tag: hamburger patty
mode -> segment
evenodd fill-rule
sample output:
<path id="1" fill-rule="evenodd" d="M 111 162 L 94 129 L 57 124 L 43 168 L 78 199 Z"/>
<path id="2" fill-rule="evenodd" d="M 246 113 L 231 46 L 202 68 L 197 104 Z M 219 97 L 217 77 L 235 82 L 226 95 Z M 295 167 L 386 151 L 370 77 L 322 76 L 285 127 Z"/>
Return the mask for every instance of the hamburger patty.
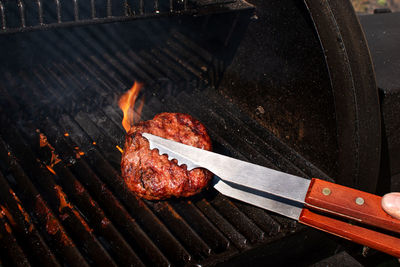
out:
<path id="1" fill-rule="evenodd" d="M 151 120 L 141 122 L 131 128 L 126 137 L 123 155 L 122 154 L 121 168 L 122 176 L 130 190 L 131 190 L 141 197 L 151 200 L 165 199 L 173 196 L 178 197 L 187 197 L 195 194 L 201 191 L 211 180 L 212 174 L 207 170 L 198 168 L 188 171 L 185 166 L 178 166 L 176 160 L 169 161 L 167 155 L 159 155 L 157 150 L 150 150 L 148 140 L 142 136 L 142 133 L 148 133 L 196 147 L 207 150 L 212 150 L 211 141 L 204 126 L 198 121 L 189 115 L 178 113 L 162 113 L 157 115 Z"/>

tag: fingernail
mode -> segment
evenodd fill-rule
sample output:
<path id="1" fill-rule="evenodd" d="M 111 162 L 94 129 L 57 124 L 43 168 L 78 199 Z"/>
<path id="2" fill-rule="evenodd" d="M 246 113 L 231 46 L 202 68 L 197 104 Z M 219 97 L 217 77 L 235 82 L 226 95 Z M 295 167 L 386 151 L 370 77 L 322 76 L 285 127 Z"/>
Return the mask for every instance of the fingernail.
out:
<path id="1" fill-rule="evenodd" d="M 382 208 L 389 214 L 393 217 L 400 219 L 400 193 L 390 193 L 383 196 L 382 201 Z"/>

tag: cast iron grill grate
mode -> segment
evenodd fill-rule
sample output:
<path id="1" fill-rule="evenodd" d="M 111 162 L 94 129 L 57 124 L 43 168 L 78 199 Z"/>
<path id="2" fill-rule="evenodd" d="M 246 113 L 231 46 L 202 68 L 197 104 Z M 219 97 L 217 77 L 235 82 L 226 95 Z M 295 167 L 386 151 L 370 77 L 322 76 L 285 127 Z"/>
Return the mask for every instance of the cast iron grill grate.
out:
<path id="1" fill-rule="evenodd" d="M 136 266 L 149 265 L 165 266 L 195 264 L 213 264 L 252 248 L 278 240 L 299 229 L 295 222 L 255 207 L 222 196 L 211 188 L 192 198 L 153 202 L 141 200 L 125 188 L 119 169 L 121 155 L 116 146 L 123 147 L 124 132 L 121 126 L 122 115 L 116 104 L 116 99 L 138 79 L 146 84 L 143 94 L 146 98 L 141 119 L 150 119 L 157 113 L 167 111 L 189 113 L 204 123 L 209 130 L 216 151 L 259 164 L 279 169 L 302 176 L 321 176 L 319 171 L 279 141 L 274 136 L 238 110 L 226 97 L 219 94 L 212 84 L 223 68 L 223 62 L 184 31 L 177 31 L 158 22 L 150 22 L 136 28 L 136 33 L 145 35 L 143 47 L 128 46 L 116 33 L 113 25 L 49 32 L 27 33 L 23 40 L 32 45 L 31 50 L 41 48 L 51 60 L 34 62 L 35 68 L 3 69 L 0 75 L 0 209 L 0 229 L 1 263 L 8 264 L 55 266 L 60 265 L 82 266 L 94 264 L 113 266 L 119 264 Z M 224 42 L 233 34 L 228 34 L 222 38 Z"/>
<path id="2" fill-rule="evenodd" d="M 58 27 L 66 27 L 80 25 L 85 25 L 114 22 L 156 17 L 183 15 L 192 15 L 217 13 L 240 8 L 247 8 L 251 6 L 244 1 L 238 0 L 153 0 L 149 1 L 145 0 L 92 0 L 88 1 L 78 0 L 53 0 L 49 1 L 39 0 L 30 1 L 26 0 L 0 0 L 0 34 L 13 33 L 36 30 L 40 30 Z"/>

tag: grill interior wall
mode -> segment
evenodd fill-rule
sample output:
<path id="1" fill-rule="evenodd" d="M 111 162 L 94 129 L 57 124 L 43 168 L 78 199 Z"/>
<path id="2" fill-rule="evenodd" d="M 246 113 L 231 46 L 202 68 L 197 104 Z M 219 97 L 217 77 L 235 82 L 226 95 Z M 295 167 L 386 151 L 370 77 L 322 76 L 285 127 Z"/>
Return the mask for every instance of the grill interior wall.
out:
<path id="1" fill-rule="evenodd" d="M 69 28 L 7 36 L 1 40 L 0 107 L 0 202 L 1 262 L 5 264 L 82 265 L 89 264 L 184 265 L 190 262 L 212 264 L 259 245 L 270 243 L 300 229 L 295 223 L 280 216 L 222 196 L 211 188 L 192 198 L 155 202 L 141 200 L 126 189 L 120 175 L 119 164 L 121 155 L 116 146 L 123 147 L 124 132 L 121 126 L 122 115 L 117 106 L 117 98 L 131 86 L 134 80 L 144 82 L 145 105 L 140 119 L 146 120 L 163 111 L 189 113 L 204 123 L 208 129 L 213 141 L 214 150 L 241 159 L 306 177 L 323 175 L 320 171 L 290 149 L 259 124 L 238 110 L 237 106 L 215 90 L 226 66 L 232 59 L 250 14 L 240 12 L 196 18 L 172 18 L 121 24 L 110 24 L 77 28 Z M 40 146 L 40 134 L 45 134 L 50 145 Z M 55 164 L 54 153 L 62 160 Z M 218 29 L 212 25 L 216 21 L 220 22 Z"/>

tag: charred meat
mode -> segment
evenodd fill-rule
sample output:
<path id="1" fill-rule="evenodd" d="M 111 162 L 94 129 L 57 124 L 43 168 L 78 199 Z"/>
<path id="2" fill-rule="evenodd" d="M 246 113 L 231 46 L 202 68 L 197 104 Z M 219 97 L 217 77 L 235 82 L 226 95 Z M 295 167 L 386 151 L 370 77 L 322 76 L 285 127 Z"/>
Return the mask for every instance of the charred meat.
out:
<path id="1" fill-rule="evenodd" d="M 165 199 L 172 197 L 187 197 L 195 194 L 199 192 L 208 184 L 211 179 L 212 175 L 209 171 L 198 168 L 188 171 L 185 166 L 178 166 L 177 161 L 175 160 L 170 161 L 166 155 L 159 155 L 158 150 L 150 150 L 148 140 L 142 136 L 142 133 L 148 133 L 206 150 L 212 150 L 211 141 L 204 126 L 198 121 L 189 115 L 178 113 L 162 113 L 157 115 L 151 120 L 141 122 L 131 128 L 127 135 L 121 163 L 121 169 L 122 175 L 129 189 L 141 197 L 151 200 Z"/>

